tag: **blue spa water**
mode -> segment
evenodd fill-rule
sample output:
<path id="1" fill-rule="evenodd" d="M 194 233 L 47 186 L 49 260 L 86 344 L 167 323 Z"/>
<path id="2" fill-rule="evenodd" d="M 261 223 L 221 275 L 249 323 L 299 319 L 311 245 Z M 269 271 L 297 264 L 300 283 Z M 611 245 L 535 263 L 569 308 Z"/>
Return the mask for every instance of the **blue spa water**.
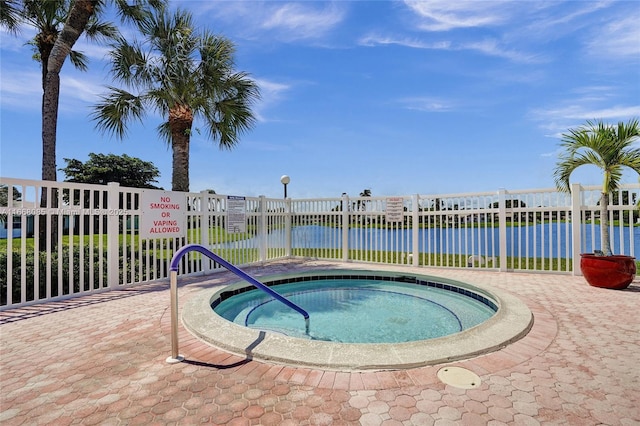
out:
<path id="1" fill-rule="evenodd" d="M 366 279 L 308 281 L 277 285 L 271 288 L 307 311 L 311 317 L 309 335 L 305 335 L 305 323 L 302 315 L 259 290 L 250 290 L 223 301 L 214 308 L 215 312 L 227 320 L 247 327 L 281 333 L 288 336 L 346 343 L 396 343 L 436 338 L 456 333 L 482 323 L 496 312 L 481 301 L 451 291 L 420 285 L 391 281 L 381 281 Z"/>

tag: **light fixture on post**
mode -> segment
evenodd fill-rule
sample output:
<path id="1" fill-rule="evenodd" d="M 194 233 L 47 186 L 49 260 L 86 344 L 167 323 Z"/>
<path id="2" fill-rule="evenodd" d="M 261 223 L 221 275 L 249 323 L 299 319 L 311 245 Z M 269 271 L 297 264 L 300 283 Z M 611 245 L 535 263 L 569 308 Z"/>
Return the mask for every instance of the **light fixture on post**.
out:
<path id="1" fill-rule="evenodd" d="M 286 200 L 287 196 L 287 186 L 290 182 L 290 177 L 287 175 L 283 175 L 280 180 L 284 187 L 284 197 Z"/>

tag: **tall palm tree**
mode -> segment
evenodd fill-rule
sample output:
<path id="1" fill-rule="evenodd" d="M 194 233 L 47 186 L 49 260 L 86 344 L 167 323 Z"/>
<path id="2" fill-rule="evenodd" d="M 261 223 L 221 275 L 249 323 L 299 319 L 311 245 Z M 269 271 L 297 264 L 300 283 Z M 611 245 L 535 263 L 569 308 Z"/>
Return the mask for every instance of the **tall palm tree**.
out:
<path id="1" fill-rule="evenodd" d="M 104 0 L 0 0 L 0 25 L 17 34 L 22 23 L 35 28 L 36 34 L 29 44 L 34 45 L 35 57 L 41 64 L 43 93 L 42 112 L 42 142 L 43 146 L 42 161 L 42 180 L 56 180 L 56 138 L 57 118 L 60 83 L 59 73 L 67 57 L 76 68 L 85 71 L 88 63 L 86 56 L 80 52 L 71 49 L 79 37 L 84 33 L 91 41 L 103 40 L 116 37 L 118 30 L 112 23 L 99 21 L 99 16 L 105 4 Z M 124 0 L 114 0 L 122 19 L 136 19 L 145 11 L 145 2 L 139 0 L 130 5 Z"/>
<path id="2" fill-rule="evenodd" d="M 172 169 L 172 191 L 189 191 L 189 147 L 194 121 L 198 119 L 204 122 L 207 135 L 211 140 L 219 142 L 219 147 L 229 149 L 236 145 L 241 134 L 251 128 L 255 119 L 250 107 L 259 97 L 259 89 L 246 73 L 234 71 L 234 45 L 224 37 L 216 36 L 205 30 L 201 34 L 194 30 L 191 14 L 180 9 L 171 14 L 166 10 L 158 11 L 139 23 L 138 28 L 144 39 L 142 43 L 121 38 L 113 47 L 112 55 L 112 76 L 134 92 L 110 86 L 109 91 L 94 108 L 92 116 L 100 130 L 121 138 L 125 138 L 129 122 L 133 120 L 141 121 L 149 109 L 159 112 L 165 121 L 158 128 L 159 135 L 172 147 L 173 162 Z"/>
<path id="3" fill-rule="evenodd" d="M 60 72 L 65 61 L 75 43 L 85 30 L 96 9 L 101 4 L 101 0 L 76 0 L 69 11 L 64 26 L 56 38 L 52 47 L 47 61 L 42 60 L 43 72 L 42 132 L 42 144 L 43 148 L 42 159 L 42 180 L 56 180 L 56 147 L 57 123 L 60 88 Z"/>
<path id="4" fill-rule="evenodd" d="M 77 66 L 81 57 L 72 51 L 72 47 L 84 32 L 90 37 L 102 36 L 115 37 L 118 33 L 111 24 L 100 24 L 96 18 L 103 9 L 107 0 L 75 0 L 71 1 L 61 0 L 24 0 L 25 3 L 32 3 L 43 8 L 50 7 L 49 3 L 59 3 L 65 6 L 68 13 L 64 14 L 64 25 L 56 34 L 53 45 L 48 52 L 48 59 L 42 56 L 43 74 L 43 108 L 42 127 L 43 151 L 42 176 L 43 180 L 56 180 L 56 162 L 55 157 L 58 108 L 60 85 L 60 72 L 67 57 Z M 120 18 L 122 22 L 139 20 L 148 13 L 148 7 L 158 7 L 163 4 L 163 0 L 136 0 L 129 3 L 125 0 L 113 0 Z"/>
<path id="5" fill-rule="evenodd" d="M 33 27 L 36 31 L 36 35 L 29 43 L 34 47 L 35 53 L 34 57 L 41 65 L 43 95 L 47 90 L 46 82 L 49 71 L 48 63 L 54 46 L 70 13 L 72 6 L 72 0 L 3 0 L 0 4 L 2 8 L 0 24 L 12 32 L 17 33 L 21 24 Z M 56 180 L 55 141 L 55 126 L 53 130 L 54 136 L 53 140 L 45 138 L 51 133 L 51 129 L 43 127 L 43 159 L 42 176 L 43 180 Z M 100 23 L 94 15 L 87 20 L 83 28 L 86 35 L 91 39 L 97 39 L 113 37 L 118 33 L 116 27 L 109 23 Z M 78 69 L 83 71 L 87 70 L 87 59 L 85 55 L 69 48 L 68 55 L 73 65 Z M 45 97 L 43 96 L 43 116 L 49 112 L 44 103 Z M 95 6 L 99 10 L 100 3 Z M 55 103 L 57 107 L 57 97 Z M 59 95 L 59 86 L 57 91 Z"/>
<path id="6" fill-rule="evenodd" d="M 0 4 L 2 9 L 0 25 L 17 34 L 22 24 L 33 27 L 37 33 L 30 43 L 34 48 L 35 52 L 34 58 L 41 63 L 41 82 L 43 91 L 42 110 L 42 179 L 56 181 L 56 132 L 57 112 L 59 93 L 59 77 L 54 85 L 47 83 L 49 58 L 66 20 L 70 13 L 72 4 L 70 0 L 3 0 Z M 99 24 L 95 18 L 88 19 L 83 28 L 90 37 L 112 37 L 118 32 L 111 24 Z M 53 221 L 47 232 L 47 220 L 46 216 L 40 216 L 40 223 L 40 247 L 45 247 L 49 231 L 50 241 L 55 244 L 57 232 L 57 222 Z M 87 69 L 87 60 L 83 54 L 69 49 L 68 56 L 75 67 L 83 71 Z M 43 187 L 40 203 L 42 207 L 48 206 L 48 191 Z M 50 120 L 50 126 L 45 125 L 45 121 L 51 118 L 53 111 L 51 105 L 55 105 L 55 121 Z M 57 202 L 54 194 L 52 201 Z"/>
<path id="7" fill-rule="evenodd" d="M 102 0 L 0 0 L 0 25 L 15 33 L 19 31 L 19 24 L 25 23 L 34 27 L 38 33 L 31 43 L 35 46 L 37 59 L 41 62 L 43 95 L 42 102 L 42 180 L 56 181 L 56 143 L 57 123 L 60 89 L 60 72 L 67 56 L 78 69 L 86 70 L 86 58 L 80 53 L 72 50 L 73 46 L 83 33 L 94 39 L 114 36 L 118 33 L 113 25 L 98 22 L 97 16 L 106 2 Z M 147 10 L 147 5 L 155 7 L 164 0 L 135 0 L 131 5 L 125 0 L 113 0 L 122 21 L 139 19 Z M 46 228 L 43 217 L 41 221 L 40 232 L 41 247 L 44 247 Z M 47 191 L 43 188 L 41 200 L 41 206 L 47 206 Z M 53 222 L 51 229 L 51 241 L 56 241 L 56 226 Z"/>
<path id="8" fill-rule="evenodd" d="M 640 125 L 637 119 L 630 119 L 627 123 L 621 122 L 616 125 L 607 124 L 602 121 L 587 121 L 586 124 L 563 134 L 561 145 L 565 150 L 556 166 L 554 173 L 555 183 L 559 190 L 570 191 L 570 184 L 569 179 L 574 170 L 584 165 L 594 165 L 601 169 L 603 176 L 600 204 L 600 223 L 602 247 L 604 254 L 608 256 L 612 254 L 608 222 L 609 194 L 619 188 L 624 168 L 630 168 L 640 175 L 640 148 L 634 148 L 635 141 L 640 137 Z"/>

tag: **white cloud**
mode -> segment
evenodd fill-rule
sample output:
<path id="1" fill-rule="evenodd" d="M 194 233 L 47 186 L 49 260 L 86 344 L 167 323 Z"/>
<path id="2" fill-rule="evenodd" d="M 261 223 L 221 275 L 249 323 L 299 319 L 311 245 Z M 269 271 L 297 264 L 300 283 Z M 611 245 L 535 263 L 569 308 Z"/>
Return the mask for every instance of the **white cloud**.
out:
<path id="1" fill-rule="evenodd" d="M 269 108 L 282 101 L 283 94 L 291 89 L 291 84 L 279 83 L 263 79 L 254 79 L 260 89 L 261 95 L 261 99 L 255 106 L 253 110 L 258 121 L 262 122 L 273 121 L 266 117 L 265 111 Z"/>
<path id="2" fill-rule="evenodd" d="M 42 94 L 41 75 L 38 64 L 34 64 L 34 70 L 2 69 L 2 78 L 0 86 L 0 103 L 3 109 L 8 108 L 29 111 L 41 111 Z M 77 76 L 70 76 L 63 71 L 61 75 L 60 100 L 60 111 L 75 111 L 79 108 L 84 108 L 89 104 L 96 102 L 98 93 L 103 90 L 96 82 Z"/>
<path id="3" fill-rule="evenodd" d="M 616 105 L 607 108 L 603 108 L 578 111 L 575 116 L 569 118 L 578 118 L 591 119 L 595 118 L 608 119 L 625 119 L 632 116 L 640 116 L 640 105 L 630 106 L 620 105 Z"/>
<path id="4" fill-rule="evenodd" d="M 399 101 L 406 109 L 427 112 L 445 112 L 452 111 L 455 106 L 453 102 L 444 99 L 433 97 L 415 97 L 409 98 L 400 99 Z"/>
<path id="5" fill-rule="evenodd" d="M 406 5 L 422 19 L 419 25 L 420 29 L 428 31 L 446 31 L 458 28 L 467 28 L 496 25 L 506 21 L 509 17 L 509 8 L 505 7 L 513 2 L 463 1 L 437 0 L 431 0 L 429 1 L 405 1 Z"/>
<path id="6" fill-rule="evenodd" d="M 229 2 L 210 2 L 210 4 L 202 5 L 201 13 L 209 13 L 228 22 L 235 23 L 237 30 L 244 37 L 254 39 L 260 37 L 268 37 L 282 41 L 290 42 L 305 39 L 315 39 L 322 38 L 345 19 L 345 3 L 337 2 L 324 3 L 301 2 L 233 1 Z"/>
<path id="7" fill-rule="evenodd" d="M 93 103 L 97 102 L 99 94 L 105 92 L 105 89 L 101 86 L 89 80 L 70 77 L 61 76 L 61 87 L 60 91 L 61 95 L 86 102 L 87 103 Z"/>
<path id="8" fill-rule="evenodd" d="M 617 105 L 603 108 L 593 107 L 589 108 L 584 106 L 579 103 L 572 103 L 563 106 L 542 110 L 538 109 L 533 111 L 534 116 L 543 119 L 553 117 L 557 119 L 572 120 L 586 120 L 601 119 L 606 120 L 619 119 L 624 120 L 634 116 L 640 116 L 640 105 Z"/>
<path id="9" fill-rule="evenodd" d="M 434 50 L 465 51 L 475 51 L 489 56 L 498 57 L 521 63 L 535 63 L 544 62 L 544 58 L 540 55 L 523 53 L 516 50 L 503 48 L 498 40 L 492 39 L 485 39 L 480 41 L 468 42 L 454 42 L 449 40 L 445 40 L 428 42 L 415 38 L 386 36 L 373 34 L 370 34 L 363 37 L 359 40 L 359 44 L 364 46 L 373 47 L 380 45 L 396 45 L 410 48 Z"/>
<path id="10" fill-rule="evenodd" d="M 428 43 L 416 38 L 386 36 L 375 34 L 370 34 L 361 38 L 357 43 L 363 46 L 374 47 L 378 45 L 397 45 L 411 48 L 441 50 L 447 50 L 451 48 L 451 41 L 446 41 L 432 42 Z"/>
<path id="11" fill-rule="evenodd" d="M 281 93 L 290 89 L 290 85 L 288 84 L 274 82 L 262 79 L 255 79 L 256 83 L 260 86 L 263 98 L 272 95 L 277 95 Z"/>
<path id="12" fill-rule="evenodd" d="M 532 109 L 529 114 L 530 118 L 539 123 L 539 127 L 545 130 L 550 138 L 558 138 L 569 129 L 582 125 L 588 120 L 602 120 L 609 122 L 626 121 L 631 118 L 640 116 L 640 105 L 617 103 L 611 100 L 610 93 L 615 89 L 602 86 L 576 88 L 573 92 L 578 95 L 570 100 L 560 101 L 556 105 L 545 108 Z"/>
<path id="13" fill-rule="evenodd" d="M 283 33 L 287 33 L 295 38 L 315 38 L 323 35 L 337 24 L 341 22 L 343 18 L 343 12 L 333 5 L 321 10 L 314 9 L 303 3 L 289 3 L 281 6 L 270 11 L 270 16 L 267 16 L 265 20 L 262 24 L 262 28 L 270 30 L 274 29 Z"/>
<path id="14" fill-rule="evenodd" d="M 459 50 L 474 50 L 487 55 L 498 57 L 521 63 L 537 63 L 545 61 L 542 55 L 522 53 L 516 50 L 504 48 L 496 39 L 486 39 L 481 41 L 475 42 L 465 43 L 460 46 Z"/>
<path id="15" fill-rule="evenodd" d="M 639 23 L 640 17 L 640 7 L 635 14 L 631 14 L 621 19 L 614 19 L 605 25 L 598 26 L 591 36 L 590 40 L 586 42 L 586 47 L 589 54 L 594 56 L 611 58 L 611 56 L 620 57 L 627 57 L 638 61 L 640 58 L 640 27 Z"/>
<path id="16" fill-rule="evenodd" d="M 576 9 L 570 8 L 565 10 L 563 2 L 535 3 L 531 1 L 528 5 L 534 9 L 528 8 L 530 18 L 525 28 L 525 32 L 528 36 L 535 37 L 547 37 L 554 34 L 563 34 L 577 31 L 588 25 L 588 20 L 580 19 L 588 16 L 593 13 L 607 7 L 612 1 L 585 1 L 581 2 L 572 2 L 570 6 L 576 6 Z"/>
<path id="17" fill-rule="evenodd" d="M 12 70 L 2 69 L 2 78 L 0 82 L 0 102 L 3 108 L 15 108 L 23 110 L 40 110 L 42 97 L 41 73 L 38 69 L 39 65 L 34 63 L 34 70 Z"/>

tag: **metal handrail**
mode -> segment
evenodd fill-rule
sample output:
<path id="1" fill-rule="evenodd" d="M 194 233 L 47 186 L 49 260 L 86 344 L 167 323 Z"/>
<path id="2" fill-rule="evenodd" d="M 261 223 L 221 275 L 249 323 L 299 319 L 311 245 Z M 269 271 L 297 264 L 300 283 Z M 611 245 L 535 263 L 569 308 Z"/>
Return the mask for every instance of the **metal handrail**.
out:
<path id="1" fill-rule="evenodd" d="M 165 360 L 170 363 L 180 362 L 185 358 L 179 354 L 177 329 L 178 325 L 177 275 L 180 259 L 186 254 L 191 251 L 196 251 L 207 256 L 238 276 L 286 305 L 300 313 L 305 318 L 305 332 L 309 334 L 309 315 L 305 310 L 262 283 L 216 254 L 212 252 L 203 246 L 196 244 L 188 244 L 177 250 L 172 259 L 170 264 L 171 306 L 171 337 L 172 355 Z"/>

